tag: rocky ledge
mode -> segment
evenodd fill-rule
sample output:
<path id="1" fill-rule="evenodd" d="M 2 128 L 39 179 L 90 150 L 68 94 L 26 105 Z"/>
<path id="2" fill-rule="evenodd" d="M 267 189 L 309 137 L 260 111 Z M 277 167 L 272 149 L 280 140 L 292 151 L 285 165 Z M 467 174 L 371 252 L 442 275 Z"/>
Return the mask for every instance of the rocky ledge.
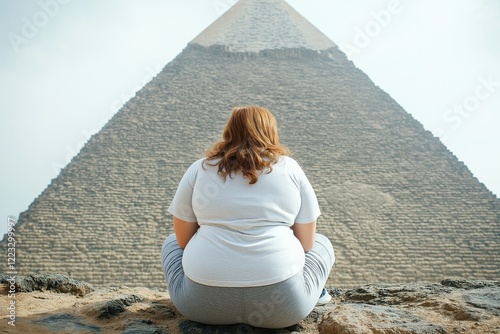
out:
<path id="1" fill-rule="evenodd" d="M 121 333 L 125 334 L 202 333 L 296 333 L 307 334 L 311 333 L 356 334 L 368 333 L 387 334 L 479 333 L 500 333 L 500 281 L 445 280 L 438 284 L 418 283 L 396 284 L 372 284 L 349 290 L 329 289 L 333 297 L 331 303 L 314 309 L 304 321 L 291 327 L 277 330 L 269 330 L 254 328 L 245 325 L 223 326 L 208 326 L 191 322 L 178 313 L 166 290 L 128 287 L 96 288 L 63 275 L 33 275 L 24 277 L 0 276 L 0 298 L 2 302 L 1 320 L 0 333 Z"/>

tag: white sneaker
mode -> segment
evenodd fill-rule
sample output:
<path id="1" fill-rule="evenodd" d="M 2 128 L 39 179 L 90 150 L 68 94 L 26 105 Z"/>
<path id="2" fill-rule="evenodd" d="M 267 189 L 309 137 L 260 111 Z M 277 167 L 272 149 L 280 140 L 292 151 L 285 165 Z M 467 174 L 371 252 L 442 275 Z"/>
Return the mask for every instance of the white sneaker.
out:
<path id="1" fill-rule="evenodd" d="M 327 304 L 332 298 L 327 291 L 324 287 L 316 305 L 319 306 Z"/>

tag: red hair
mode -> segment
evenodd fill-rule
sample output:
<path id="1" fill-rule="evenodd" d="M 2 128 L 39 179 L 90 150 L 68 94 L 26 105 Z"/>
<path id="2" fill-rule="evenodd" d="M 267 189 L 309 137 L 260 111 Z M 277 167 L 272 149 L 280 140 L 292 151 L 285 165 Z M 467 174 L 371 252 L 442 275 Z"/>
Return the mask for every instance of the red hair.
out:
<path id="1" fill-rule="evenodd" d="M 218 141 L 207 151 L 205 163 L 212 166 L 218 166 L 218 173 L 225 178 L 229 175 L 230 178 L 233 173 L 242 173 L 243 177 L 248 178 L 250 184 L 255 184 L 258 180 L 258 176 L 263 170 L 268 169 L 267 173 L 272 172 L 272 165 L 278 161 L 280 156 L 289 155 L 289 149 L 279 143 L 279 139 L 276 120 L 269 110 L 257 106 L 235 107 L 223 131 L 222 140 Z M 219 161 L 212 164 L 206 161 L 220 159 Z"/>

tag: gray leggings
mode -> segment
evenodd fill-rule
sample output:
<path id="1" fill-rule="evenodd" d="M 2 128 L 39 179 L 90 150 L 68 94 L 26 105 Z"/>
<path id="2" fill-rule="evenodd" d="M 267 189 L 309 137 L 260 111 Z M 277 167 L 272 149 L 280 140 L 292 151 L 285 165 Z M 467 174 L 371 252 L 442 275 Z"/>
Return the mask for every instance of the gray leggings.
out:
<path id="1" fill-rule="evenodd" d="M 324 236 L 316 233 L 316 241 L 313 249 L 305 254 L 305 265 L 302 271 L 287 280 L 272 285 L 253 287 L 222 287 L 202 285 L 191 280 L 185 276 L 182 264 L 183 250 L 179 247 L 174 233 L 166 238 L 163 244 L 161 255 L 163 269 L 171 299 L 181 314 L 193 321 L 211 325 L 247 324 L 255 327 L 274 328 L 283 328 L 296 324 L 305 318 L 313 309 L 316 304 L 335 261 L 334 251 L 331 242 Z"/>

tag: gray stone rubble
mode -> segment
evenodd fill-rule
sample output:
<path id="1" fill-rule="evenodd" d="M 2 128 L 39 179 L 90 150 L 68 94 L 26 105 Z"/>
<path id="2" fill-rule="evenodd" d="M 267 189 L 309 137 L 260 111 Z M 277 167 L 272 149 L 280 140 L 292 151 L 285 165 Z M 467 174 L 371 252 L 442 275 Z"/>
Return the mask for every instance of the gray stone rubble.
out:
<path id="1" fill-rule="evenodd" d="M 305 320 L 291 327 L 280 329 L 263 329 L 241 324 L 226 326 L 212 326 L 195 323 L 182 317 L 170 300 L 166 291 L 138 288 L 119 287 L 93 289 L 82 296 L 74 296 L 66 289 L 69 278 L 62 275 L 33 275 L 29 277 L 20 277 L 19 282 L 29 280 L 54 282 L 51 290 L 46 290 L 43 284 L 25 292 L 18 292 L 18 300 L 26 301 L 30 298 L 43 299 L 45 305 L 55 302 L 60 305 L 51 311 L 37 310 L 18 319 L 16 323 L 16 329 L 39 333 L 58 333 L 62 331 L 74 333 L 119 333 L 126 334 L 141 333 L 224 334 L 265 333 L 284 334 L 288 333 L 315 334 L 433 334 L 461 333 L 472 334 L 492 334 L 500 332 L 500 281 L 443 280 L 441 284 L 419 283 L 393 284 L 375 284 L 365 285 L 352 289 L 328 288 L 333 297 L 330 303 L 315 308 Z M 76 281 L 71 282 L 77 286 L 88 286 L 88 284 Z M 64 294 L 71 296 L 67 301 L 63 301 Z M 1 294 L 0 299 L 7 299 L 6 294 Z M 5 282 L 2 278 L 3 289 L 7 288 Z"/>

